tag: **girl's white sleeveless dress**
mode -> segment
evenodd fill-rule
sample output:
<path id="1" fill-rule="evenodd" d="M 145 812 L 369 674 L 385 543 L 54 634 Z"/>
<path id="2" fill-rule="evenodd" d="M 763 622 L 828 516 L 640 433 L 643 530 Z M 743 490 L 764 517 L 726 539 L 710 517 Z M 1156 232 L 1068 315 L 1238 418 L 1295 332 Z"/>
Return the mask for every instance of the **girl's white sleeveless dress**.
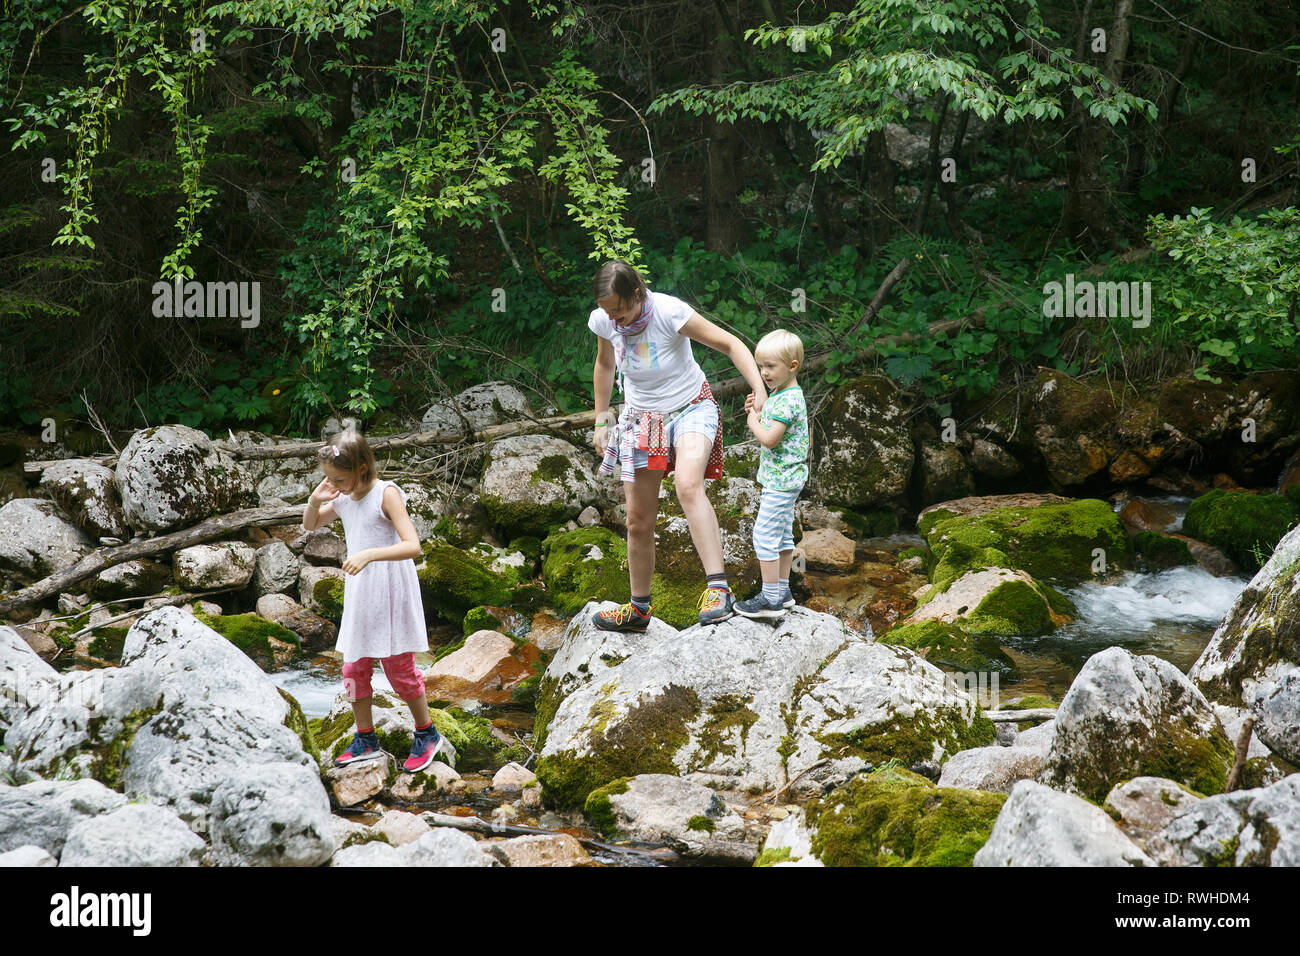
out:
<path id="1" fill-rule="evenodd" d="M 397 561 L 372 561 L 356 575 L 345 576 L 344 603 L 337 648 L 348 663 L 364 658 L 378 658 L 428 650 L 428 641 L 415 563 L 410 558 Z M 348 556 L 370 548 L 386 547 L 402 541 L 395 527 L 382 511 L 383 490 L 391 484 L 406 499 L 404 492 L 393 482 L 377 481 L 363 498 L 356 500 L 345 494 L 333 499 L 334 510 L 343 523 Z"/>

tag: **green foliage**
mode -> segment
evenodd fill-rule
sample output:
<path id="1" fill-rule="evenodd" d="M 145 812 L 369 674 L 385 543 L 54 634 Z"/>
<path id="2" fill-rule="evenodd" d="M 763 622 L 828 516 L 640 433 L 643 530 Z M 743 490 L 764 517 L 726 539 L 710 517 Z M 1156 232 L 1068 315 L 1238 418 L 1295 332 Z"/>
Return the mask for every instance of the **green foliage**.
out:
<path id="1" fill-rule="evenodd" d="M 1160 311 L 1169 315 L 1174 332 L 1204 354 L 1204 360 L 1196 376 L 1218 383 L 1212 372 L 1217 369 L 1246 371 L 1284 364 L 1300 342 L 1296 305 L 1300 292 L 1300 208 L 1290 208 L 1261 212 L 1256 218 L 1245 220 L 1236 215 L 1227 223 L 1213 222 L 1208 208 L 1192 208 L 1188 216 L 1151 216 L 1146 233 L 1154 248 L 1166 253 L 1176 264 L 1160 288 Z"/>

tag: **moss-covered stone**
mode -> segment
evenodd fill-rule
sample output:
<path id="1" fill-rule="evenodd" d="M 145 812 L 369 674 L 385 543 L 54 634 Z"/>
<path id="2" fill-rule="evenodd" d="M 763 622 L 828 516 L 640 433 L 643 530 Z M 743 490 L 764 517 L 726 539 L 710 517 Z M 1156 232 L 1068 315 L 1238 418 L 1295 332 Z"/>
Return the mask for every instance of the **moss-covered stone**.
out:
<path id="1" fill-rule="evenodd" d="M 470 609 L 483 605 L 511 606 L 512 589 L 509 583 L 469 553 L 446 543 L 431 542 L 423 548 L 424 566 L 418 570 L 424 606 L 449 623 L 459 624 Z"/>
<path id="2" fill-rule="evenodd" d="M 637 701 L 613 727 L 609 727 L 608 699 L 604 697 L 594 705 L 589 716 L 592 727 L 582 756 L 570 750 L 542 757 L 538 763 L 536 773 L 543 786 L 548 804 L 557 809 L 580 808 L 592 791 L 618 778 L 648 773 L 679 774 L 673 757 L 689 740 L 688 725 L 700 716 L 701 702 L 693 688 L 669 685 L 660 695 Z"/>
<path id="3" fill-rule="evenodd" d="M 915 716 L 896 715 L 891 719 L 846 733 L 826 733 L 814 735 L 824 748 L 819 756 L 833 759 L 855 756 L 872 765 L 895 759 L 912 767 L 933 759 L 936 744 L 942 749 L 944 761 L 955 752 L 993 744 L 996 734 L 993 722 L 978 711 L 969 723 L 954 711 L 942 712 L 921 711 Z"/>
<path id="4" fill-rule="evenodd" d="M 827 425 L 826 440 L 820 444 L 815 474 L 826 503 L 865 512 L 887 506 L 903 497 L 910 482 L 915 462 L 915 450 L 906 417 L 906 402 L 895 384 L 884 375 L 865 375 L 836 388 L 823 420 Z"/>
<path id="5" fill-rule="evenodd" d="M 1045 708 L 1055 708 L 1057 704 L 1050 695 L 1032 694 L 1001 705 L 1002 710 L 1027 710 Z"/>
<path id="6" fill-rule="evenodd" d="M 714 833 L 716 829 L 716 822 L 707 816 L 698 815 L 690 818 L 687 823 L 687 829 L 691 831 L 701 832 L 710 834 Z"/>
<path id="7" fill-rule="evenodd" d="M 511 689 L 511 701 L 518 704 L 534 705 L 538 697 L 541 675 L 535 675 L 521 681 Z"/>
<path id="8" fill-rule="evenodd" d="M 281 696 L 289 706 L 289 712 L 286 716 L 284 724 L 298 736 L 304 750 L 314 759 L 318 756 L 318 748 L 310 722 L 306 718 L 297 700 L 282 688 L 277 688 Z"/>
<path id="9" fill-rule="evenodd" d="M 630 599 L 626 544 L 621 538 L 603 527 L 588 527 L 550 535 L 543 544 L 544 558 L 541 573 L 552 605 L 562 616 L 575 614 L 590 600 L 608 600 L 623 604 Z"/>
<path id="10" fill-rule="evenodd" d="M 611 796 L 627 792 L 629 777 L 623 777 L 593 791 L 587 797 L 584 804 L 584 811 L 598 831 L 608 837 L 617 833 L 617 822 L 610 800 Z"/>
<path id="11" fill-rule="evenodd" d="M 233 615 L 209 615 L 202 612 L 193 612 L 199 621 L 219 633 L 265 669 L 275 667 L 275 658 L 271 640 L 300 647 L 299 636 L 283 626 L 252 613 Z"/>
<path id="12" fill-rule="evenodd" d="M 1300 508 L 1286 495 L 1229 492 L 1216 489 L 1193 501 L 1188 509 L 1183 526 L 1184 534 L 1218 547 L 1245 570 L 1252 572 L 1257 571 L 1271 554 L 1279 540 L 1300 520 Z"/>
<path id="13" fill-rule="evenodd" d="M 922 569 L 927 576 L 930 576 L 935 564 L 935 559 L 933 554 L 928 547 L 913 547 L 905 549 L 898 554 L 898 560 L 900 564 L 904 561 L 914 557 L 920 558 L 922 562 Z"/>
<path id="14" fill-rule="evenodd" d="M 102 660 L 113 661 L 120 661 L 126 635 L 129 629 L 120 627 L 101 627 L 96 629 L 88 648 L 90 655 Z"/>
<path id="15" fill-rule="evenodd" d="M 322 615 L 336 622 L 342 618 L 345 585 L 342 579 L 334 577 L 325 577 L 317 581 L 312 589 L 312 595 L 314 600 L 320 608 Z"/>
<path id="16" fill-rule="evenodd" d="M 1149 531 L 1141 531 L 1133 539 L 1133 546 L 1137 555 L 1142 558 L 1148 568 L 1152 570 L 1161 570 L 1196 563 L 1186 543 L 1176 538 Z"/>
<path id="17" fill-rule="evenodd" d="M 542 559 L 543 543 L 541 539 L 535 536 L 521 536 L 511 540 L 507 546 L 507 551 L 523 553 L 534 564 Z"/>
<path id="18" fill-rule="evenodd" d="M 807 807 L 808 826 L 812 831 L 812 852 L 827 866 L 970 866 L 976 852 L 986 843 L 1007 795 L 987 792 L 935 787 L 930 781 L 906 770 L 891 767 L 860 775 L 824 797 L 813 800 Z"/>
<path id="19" fill-rule="evenodd" d="M 64 756 L 65 760 L 83 753 L 90 753 L 89 775 L 111 789 L 120 790 L 125 766 L 126 756 L 138 730 L 162 710 L 160 705 L 141 709 L 130 713 L 121 720 L 121 726 L 116 735 L 108 740 L 103 739 L 107 718 L 93 716 L 88 722 L 87 729 L 89 740 L 99 743 L 86 745 Z"/>
<path id="20" fill-rule="evenodd" d="M 938 517 L 946 513 L 940 508 L 921 521 L 927 542 L 936 557 L 935 584 L 980 567 L 998 566 L 1020 569 L 1043 581 L 1073 584 L 1100 576 L 1094 572 L 1098 548 L 1103 552 L 1106 573 L 1129 566 L 1132 559 L 1131 547 L 1121 521 L 1107 502 L 1095 499 L 1081 499 L 1069 503 L 994 509 L 981 514 Z"/>
<path id="21" fill-rule="evenodd" d="M 770 847 L 764 849 L 754 863 L 755 868 L 764 867 L 771 867 L 783 862 L 788 862 L 791 858 L 792 852 L 790 847 Z"/>
<path id="22" fill-rule="evenodd" d="M 752 696 L 729 694 L 718 697 L 709 707 L 704 721 L 696 734 L 700 749 L 692 759 L 687 771 L 693 771 L 710 765 L 718 755 L 735 756 L 738 748 L 744 750 L 750 729 L 760 716 L 748 706 L 753 700 Z"/>
<path id="23" fill-rule="evenodd" d="M 480 606 L 473 608 L 467 612 L 462 622 L 462 630 L 466 637 L 480 630 L 494 630 L 504 633 L 504 626 L 502 621 L 486 607 Z"/>
<path id="24" fill-rule="evenodd" d="M 963 626 L 973 635 L 995 635 L 1037 636 L 1051 633 L 1056 627 L 1046 596 L 1029 583 L 1021 580 L 1014 580 L 997 585 L 963 621 Z"/>
<path id="25" fill-rule="evenodd" d="M 926 660 L 934 664 L 951 667 L 964 671 L 996 671 L 1009 676 L 1015 674 L 1014 662 L 991 636 L 970 634 L 959 626 L 934 619 L 896 625 L 877 639 L 881 643 L 905 646 L 922 653 Z"/>

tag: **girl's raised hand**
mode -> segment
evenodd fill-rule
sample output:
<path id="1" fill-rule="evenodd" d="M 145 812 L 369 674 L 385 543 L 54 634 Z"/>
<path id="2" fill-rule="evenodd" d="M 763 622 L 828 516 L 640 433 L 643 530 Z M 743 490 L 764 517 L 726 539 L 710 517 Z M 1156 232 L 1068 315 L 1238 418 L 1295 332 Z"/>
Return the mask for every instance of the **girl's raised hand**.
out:
<path id="1" fill-rule="evenodd" d="M 334 487 L 328 478 L 323 478 L 311 494 L 311 501 L 319 506 L 338 497 L 340 493 L 338 489 Z"/>

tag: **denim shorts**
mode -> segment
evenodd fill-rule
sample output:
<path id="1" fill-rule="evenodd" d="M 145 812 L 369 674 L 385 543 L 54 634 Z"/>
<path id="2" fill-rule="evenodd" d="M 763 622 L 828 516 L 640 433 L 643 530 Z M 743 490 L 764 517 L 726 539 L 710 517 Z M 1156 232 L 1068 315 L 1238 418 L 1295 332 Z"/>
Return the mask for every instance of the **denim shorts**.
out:
<path id="1" fill-rule="evenodd" d="M 711 445 L 716 437 L 720 421 L 720 408 L 713 400 L 705 400 L 687 407 L 674 413 L 666 419 L 667 441 L 669 446 L 675 448 L 680 436 L 690 433 L 698 433 L 704 435 Z M 634 468 L 639 470 L 648 467 L 648 454 L 646 450 L 636 449 L 634 453 Z"/>

